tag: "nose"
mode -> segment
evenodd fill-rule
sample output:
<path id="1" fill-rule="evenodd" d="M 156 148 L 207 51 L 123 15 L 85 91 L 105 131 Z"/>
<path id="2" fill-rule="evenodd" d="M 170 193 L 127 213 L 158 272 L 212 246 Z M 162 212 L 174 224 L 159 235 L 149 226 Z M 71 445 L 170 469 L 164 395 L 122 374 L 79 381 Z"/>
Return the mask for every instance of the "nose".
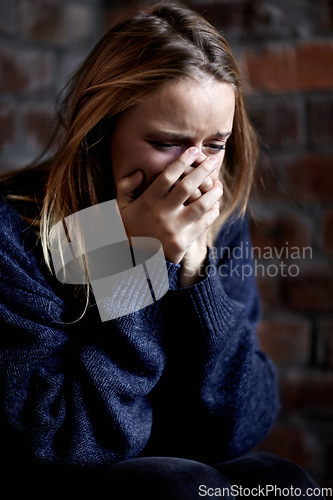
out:
<path id="1" fill-rule="evenodd" d="M 202 163 L 207 157 L 202 151 L 201 147 L 196 145 L 195 146 L 199 151 L 199 153 L 197 157 L 195 159 L 192 164 L 193 167 L 196 167 Z"/>

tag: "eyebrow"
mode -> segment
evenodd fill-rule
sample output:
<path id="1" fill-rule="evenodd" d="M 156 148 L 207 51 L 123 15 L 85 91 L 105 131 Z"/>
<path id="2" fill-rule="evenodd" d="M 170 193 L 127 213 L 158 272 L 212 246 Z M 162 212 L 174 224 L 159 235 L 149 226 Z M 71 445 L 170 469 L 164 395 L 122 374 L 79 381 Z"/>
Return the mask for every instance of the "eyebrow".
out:
<path id="1" fill-rule="evenodd" d="M 226 139 L 233 133 L 230 131 L 228 132 L 216 132 L 216 134 L 212 134 L 216 137 L 218 137 L 222 139 Z"/>
<path id="2" fill-rule="evenodd" d="M 163 137 L 167 138 L 171 140 L 175 140 L 182 141 L 191 139 L 191 136 L 182 134 L 174 133 L 176 132 L 160 131 L 154 131 L 148 135 L 151 139 Z M 217 132 L 210 135 L 210 137 L 214 137 L 225 140 L 230 136 L 232 132 L 221 132 L 217 131 Z"/>

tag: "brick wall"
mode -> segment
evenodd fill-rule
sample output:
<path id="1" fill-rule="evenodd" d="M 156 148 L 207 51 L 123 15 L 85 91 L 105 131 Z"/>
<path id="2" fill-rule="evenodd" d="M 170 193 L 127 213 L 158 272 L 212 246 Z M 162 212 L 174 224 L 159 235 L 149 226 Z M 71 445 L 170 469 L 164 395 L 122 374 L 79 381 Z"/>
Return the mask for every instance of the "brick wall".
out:
<path id="1" fill-rule="evenodd" d="M 263 318 L 259 326 L 259 335 L 262 347 L 275 362 L 279 373 L 282 410 L 272 431 L 260 447 L 299 463 L 322 485 L 333 485 L 333 196 L 333 6 L 331 0 L 205 0 L 193 1 L 186 2 L 201 13 L 225 34 L 240 63 L 246 83 L 248 108 L 261 137 L 261 152 L 255 192 L 251 203 L 253 211 L 252 234 L 256 251 L 257 275 L 263 306 Z M 2 171 L 19 167 L 35 156 L 45 143 L 56 94 L 69 75 L 99 36 L 119 18 L 126 1 L 99 0 L 0 0 L 0 167 Z"/>
<path id="2" fill-rule="evenodd" d="M 252 223 L 253 244 L 262 250 L 257 253 L 263 258 L 265 246 L 283 250 L 281 259 L 285 263 L 284 274 L 280 271 L 275 278 L 269 275 L 269 266 L 274 263 L 272 259 L 264 259 L 267 273 L 258 277 L 264 312 L 264 316 L 259 328 L 259 335 L 263 349 L 273 358 L 279 370 L 282 410 L 274 429 L 260 448 L 277 453 L 298 463 L 306 469 L 322 484 L 333 485 L 333 277 L 332 219 L 333 193 L 333 31 L 332 2 L 294 1 L 267 1 L 252 2 L 245 24 L 246 28 L 235 40 L 249 92 L 248 99 L 250 114 L 261 135 L 262 153 L 253 207 L 258 219 Z M 247 2 L 240 2 L 245 8 Z M 292 246 L 296 252 L 290 252 Z"/>
<path id="3" fill-rule="evenodd" d="M 192 7 L 201 12 L 225 34 L 238 58 L 246 82 L 248 109 L 260 135 L 261 153 L 255 192 L 251 203 L 253 211 L 252 234 L 258 266 L 258 278 L 263 308 L 263 318 L 259 326 L 259 336 L 263 350 L 269 354 L 278 368 L 282 409 L 274 429 L 259 448 L 276 453 L 301 465 L 323 485 L 333 485 L 333 239 L 333 6 L 330 1 L 246 0 L 226 1 L 191 3 Z"/>
<path id="4" fill-rule="evenodd" d="M 20 167 L 35 158 L 45 145 L 52 120 L 56 96 L 78 64 L 102 33 L 102 1 L 96 0 L 0 0 L 0 172 Z"/>

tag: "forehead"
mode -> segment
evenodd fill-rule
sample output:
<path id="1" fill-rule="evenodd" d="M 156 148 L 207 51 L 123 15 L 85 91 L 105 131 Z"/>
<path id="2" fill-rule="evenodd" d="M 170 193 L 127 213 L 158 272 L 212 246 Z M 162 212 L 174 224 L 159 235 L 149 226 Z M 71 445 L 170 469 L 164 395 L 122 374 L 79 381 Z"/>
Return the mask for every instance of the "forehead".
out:
<path id="1" fill-rule="evenodd" d="M 139 121 L 143 131 L 147 129 L 164 130 L 190 136 L 220 132 L 231 131 L 233 121 L 235 102 L 234 90 L 230 84 L 219 82 L 210 78 L 204 78 L 200 80 L 186 80 L 178 82 L 169 82 L 132 108 L 130 115 L 134 121 Z"/>

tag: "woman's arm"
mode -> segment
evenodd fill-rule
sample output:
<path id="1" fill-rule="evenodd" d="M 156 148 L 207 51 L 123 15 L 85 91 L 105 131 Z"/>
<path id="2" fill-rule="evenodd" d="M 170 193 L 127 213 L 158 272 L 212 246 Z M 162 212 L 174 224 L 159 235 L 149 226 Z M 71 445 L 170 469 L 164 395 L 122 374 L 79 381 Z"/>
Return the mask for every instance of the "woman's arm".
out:
<path id="1" fill-rule="evenodd" d="M 1 233 L 0 248 L 0 426 L 2 454 L 20 464 L 23 460 L 85 466 L 104 465 L 137 455 L 144 447 L 149 437 L 152 423 L 152 410 L 147 396 L 160 378 L 165 360 L 160 340 L 163 324 L 159 310 L 161 303 L 156 303 L 139 312 L 105 323 L 101 322 L 95 307 L 89 307 L 84 319 L 75 325 L 63 324 L 67 306 L 40 271 L 40 263 L 35 251 L 36 238 L 23 221 L 7 204 L 0 204 Z"/>
<path id="2" fill-rule="evenodd" d="M 154 453 L 155 448 L 163 446 L 165 454 L 178 454 L 213 462 L 225 460 L 238 456 L 258 444 L 268 432 L 278 412 L 277 382 L 275 370 L 269 359 L 260 351 L 256 334 L 256 326 L 259 316 L 259 304 L 247 220 L 239 220 L 223 228 L 206 262 L 205 271 L 207 275 L 202 281 L 191 287 L 179 289 L 176 281 L 171 285 L 174 289 L 168 296 L 170 310 L 167 340 L 167 365 L 161 381 L 154 391 L 156 411 L 152 436 L 147 453 Z M 162 430 L 164 426 L 166 438 L 161 445 Z"/>

